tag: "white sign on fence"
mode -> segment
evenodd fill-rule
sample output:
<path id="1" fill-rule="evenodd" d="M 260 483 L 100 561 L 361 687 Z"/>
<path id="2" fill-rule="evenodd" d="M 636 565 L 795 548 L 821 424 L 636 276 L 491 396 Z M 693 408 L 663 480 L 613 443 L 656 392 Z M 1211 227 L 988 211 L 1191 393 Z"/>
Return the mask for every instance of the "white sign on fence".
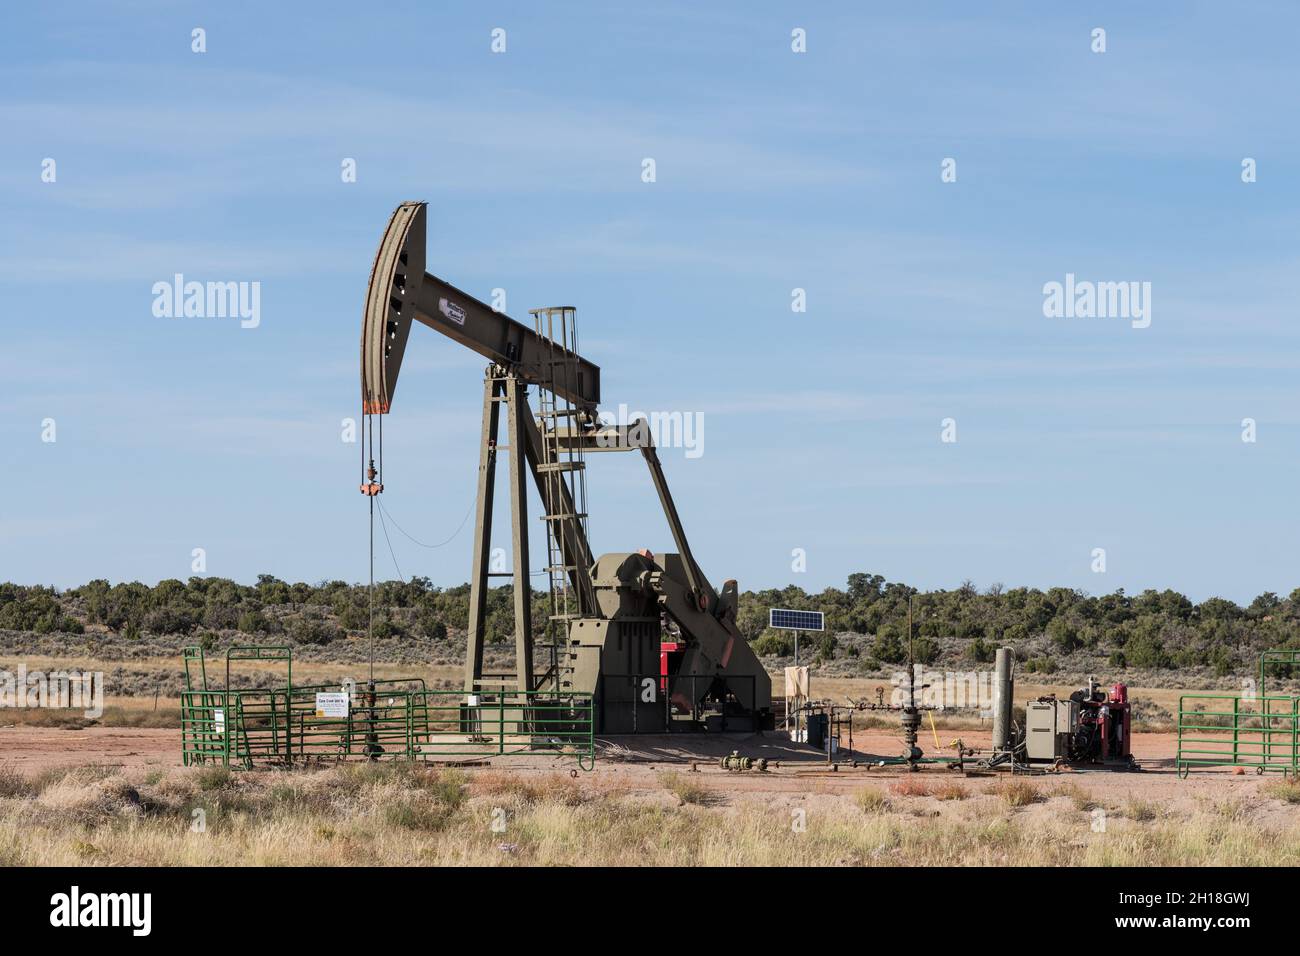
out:
<path id="1" fill-rule="evenodd" d="M 225 716 L 223 708 L 213 708 L 213 728 L 215 733 L 220 734 L 225 734 Z"/>
<path id="2" fill-rule="evenodd" d="M 315 694 L 315 716 L 326 718 L 347 718 L 349 710 L 349 695 L 345 692 L 327 692 Z"/>

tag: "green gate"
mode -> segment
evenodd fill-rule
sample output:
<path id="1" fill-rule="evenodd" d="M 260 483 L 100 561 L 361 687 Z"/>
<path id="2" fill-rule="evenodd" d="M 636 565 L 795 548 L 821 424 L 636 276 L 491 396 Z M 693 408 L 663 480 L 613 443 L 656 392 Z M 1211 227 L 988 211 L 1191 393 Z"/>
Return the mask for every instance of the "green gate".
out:
<path id="1" fill-rule="evenodd" d="M 1292 676 L 1296 667 L 1300 664 L 1300 650 L 1288 649 L 1275 649 L 1262 652 L 1259 659 L 1258 671 L 1259 675 L 1258 693 L 1262 695 L 1266 694 L 1266 684 L 1268 676 L 1270 670 L 1280 670 L 1288 677 Z"/>
<path id="2" fill-rule="evenodd" d="M 1243 697 L 1239 695 L 1182 695 L 1179 703 L 1176 769 L 1180 777 L 1186 777 L 1191 768 L 1211 766 L 1229 766 L 1252 767 L 1258 772 L 1273 771 L 1296 774 L 1300 769 L 1300 736 L 1297 732 L 1300 715 L 1300 698 L 1288 696 Z"/>
<path id="3" fill-rule="evenodd" d="M 1192 768 L 1214 766 L 1250 767 L 1261 773 L 1272 771 L 1300 775 L 1300 696 L 1293 694 L 1266 694 L 1265 689 L 1270 671 L 1281 671 L 1288 677 L 1300 663 L 1300 650 L 1264 650 L 1258 660 L 1258 695 L 1224 694 L 1193 694 L 1180 697 L 1178 713 L 1178 734 L 1175 766 L 1179 776 L 1185 778 Z"/>
<path id="4" fill-rule="evenodd" d="M 202 649 L 188 646 L 183 652 L 187 687 L 181 696 L 183 760 L 185 765 L 214 763 L 250 769 L 256 766 L 361 759 L 448 761 L 510 756 L 571 756 L 586 770 L 594 765 L 593 707 L 591 694 L 503 691 L 477 695 L 455 690 L 429 690 L 421 678 L 376 680 L 345 687 L 338 685 L 292 685 L 291 649 L 281 646 L 234 647 L 227 650 L 225 688 L 209 687 Z M 232 690 L 230 663 L 239 660 L 282 662 L 286 668 L 285 686 L 267 689 Z"/>

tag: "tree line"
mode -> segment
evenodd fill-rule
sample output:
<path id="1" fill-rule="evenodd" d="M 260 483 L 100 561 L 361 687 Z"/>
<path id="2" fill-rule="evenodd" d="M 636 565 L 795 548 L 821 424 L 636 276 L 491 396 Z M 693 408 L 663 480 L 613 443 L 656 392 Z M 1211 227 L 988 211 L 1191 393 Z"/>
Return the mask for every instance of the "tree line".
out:
<path id="1" fill-rule="evenodd" d="M 1238 671 L 1262 649 L 1299 647 L 1300 588 L 1284 598 L 1266 591 L 1246 606 L 1216 596 L 1197 603 L 1173 590 L 1093 595 L 1071 588 L 977 588 L 968 581 L 953 590 L 922 591 L 871 573 L 850 574 L 844 587 L 810 593 L 796 586 L 741 593 L 737 625 L 759 654 L 785 656 L 791 651 L 792 634 L 766 628 L 771 606 L 825 612 L 827 632 L 809 637 L 814 655 L 826 659 L 847 654 L 886 665 L 907 660 L 909 602 L 912 622 L 911 656 L 926 664 L 954 645 L 971 661 L 988 662 L 999 645 L 1044 647 L 1040 657 L 1027 659 L 1031 669 L 1051 670 L 1053 657 L 1084 650 L 1104 652 L 1113 666 L 1152 669 L 1207 667 L 1222 675 Z M 0 629 L 41 634 L 82 634 L 92 624 L 132 640 L 145 635 L 209 639 L 221 632 L 237 632 L 255 638 L 282 638 L 300 644 L 323 644 L 367 633 L 372 621 L 368 586 L 344 582 L 290 583 L 262 574 L 251 586 L 212 576 L 165 580 L 152 587 L 138 582 L 112 584 L 101 579 L 62 592 L 49 587 L 0 584 Z M 374 588 L 374 633 L 379 640 L 412 636 L 438 641 L 468 625 L 469 584 L 443 589 L 418 576 L 408 581 L 379 581 Z M 512 641 L 514 621 L 511 588 L 505 585 L 488 592 L 486 625 L 489 641 Z M 542 639 L 549 610 L 546 590 L 532 592 L 534 635 Z"/>

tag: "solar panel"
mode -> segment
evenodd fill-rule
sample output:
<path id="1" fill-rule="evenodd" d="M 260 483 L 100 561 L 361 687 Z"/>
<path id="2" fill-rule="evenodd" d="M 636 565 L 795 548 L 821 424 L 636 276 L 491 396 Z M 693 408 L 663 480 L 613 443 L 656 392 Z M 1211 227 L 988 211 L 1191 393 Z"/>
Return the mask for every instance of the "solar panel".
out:
<path id="1" fill-rule="evenodd" d="M 824 631 L 824 612 L 786 609 L 769 609 L 769 627 L 776 629 L 786 629 L 806 631 Z"/>

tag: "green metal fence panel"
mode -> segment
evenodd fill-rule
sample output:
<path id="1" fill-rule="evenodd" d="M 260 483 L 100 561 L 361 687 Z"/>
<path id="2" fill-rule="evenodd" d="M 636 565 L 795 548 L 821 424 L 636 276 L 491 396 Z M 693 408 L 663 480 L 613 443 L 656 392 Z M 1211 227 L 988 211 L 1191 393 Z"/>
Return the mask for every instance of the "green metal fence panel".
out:
<path id="1" fill-rule="evenodd" d="M 1289 696 L 1265 696 L 1247 697 L 1223 694 L 1197 694 L 1180 696 L 1178 718 L 1178 736 L 1175 766 L 1180 778 L 1196 767 L 1227 766 L 1255 768 L 1259 772 L 1272 771 L 1295 774 L 1300 768 L 1300 698 Z"/>
<path id="2" fill-rule="evenodd" d="M 286 689 L 292 689 L 292 648 L 287 645 L 233 645 L 226 651 L 226 670 L 225 689 L 232 690 L 231 675 L 231 661 L 250 661 L 283 662 L 286 666 Z"/>
<path id="3" fill-rule="evenodd" d="M 1266 682 L 1270 671 L 1281 671 L 1284 677 L 1292 677 L 1295 669 L 1300 663 L 1300 650 L 1294 649 L 1274 649 L 1265 651 L 1260 654 L 1258 668 L 1258 694 L 1267 695 Z"/>
<path id="4" fill-rule="evenodd" d="M 502 691 L 490 694 L 468 695 L 459 691 L 425 691 L 421 697 L 421 712 L 425 728 L 418 742 L 417 751 L 422 758 L 471 757 L 551 754 L 589 760 L 594 759 L 594 712 L 592 694 Z"/>
<path id="5" fill-rule="evenodd" d="M 200 646 L 194 645 L 183 647 L 182 656 L 185 678 L 185 690 L 190 691 L 195 689 L 193 677 L 191 670 L 191 665 L 197 663 L 201 685 L 199 689 L 204 690 L 208 689 L 205 661 L 204 654 Z"/>
<path id="6" fill-rule="evenodd" d="M 289 648 L 240 648 L 227 653 L 227 689 L 221 690 L 190 687 L 181 694 L 183 761 L 185 765 L 214 763 L 240 768 L 321 761 L 399 759 L 444 762 L 503 756 L 545 755 L 574 757 L 585 770 L 594 765 L 594 708 L 591 694 L 504 691 L 476 695 L 457 690 L 428 690 L 423 679 L 384 679 L 344 688 L 323 684 L 292 687 Z M 284 688 L 234 690 L 229 687 L 229 667 L 232 660 L 283 661 L 290 668 Z M 343 714 L 334 709 L 345 691 Z M 187 660 L 202 664 L 201 651 Z M 330 694 L 335 699 L 322 702 L 320 694 Z"/>
<path id="7" fill-rule="evenodd" d="M 183 764 L 188 765 L 216 761 L 225 762 L 225 747 L 223 694 L 200 691 L 186 691 L 181 694 L 181 705 L 183 748 Z"/>

